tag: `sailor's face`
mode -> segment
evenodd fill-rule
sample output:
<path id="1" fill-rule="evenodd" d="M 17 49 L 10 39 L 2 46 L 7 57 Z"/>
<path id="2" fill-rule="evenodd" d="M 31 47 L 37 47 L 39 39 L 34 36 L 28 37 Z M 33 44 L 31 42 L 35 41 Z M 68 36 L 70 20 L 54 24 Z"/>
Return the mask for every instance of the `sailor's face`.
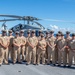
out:
<path id="1" fill-rule="evenodd" d="M 61 36 L 61 39 L 65 38 L 63 37 L 65 36 Z"/>
<path id="2" fill-rule="evenodd" d="M 39 35 L 43 34 L 41 33 L 43 32 L 39 32 Z"/>
<path id="3" fill-rule="evenodd" d="M 12 35 L 12 33 L 9 33 L 9 35 Z"/>
<path id="4" fill-rule="evenodd" d="M 70 36 L 70 34 L 66 34 L 66 36 Z"/>
<path id="5" fill-rule="evenodd" d="M 28 36 L 30 36 L 30 33 L 27 33 Z"/>
<path id="6" fill-rule="evenodd" d="M 48 37 L 49 35 L 47 32 L 46 36 Z"/>
<path id="7" fill-rule="evenodd" d="M 6 32 L 3 32 L 3 35 L 6 36 Z"/>
<path id="8" fill-rule="evenodd" d="M 35 34 L 35 32 L 32 32 L 32 36 L 36 35 Z"/>
<path id="9" fill-rule="evenodd" d="M 24 34 L 24 32 L 20 32 L 20 35 L 23 36 Z"/>
<path id="10" fill-rule="evenodd" d="M 44 38 L 44 36 L 41 36 L 41 40 L 45 39 Z"/>
<path id="11" fill-rule="evenodd" d="M 54 34 L 52 33 L 50 33 L 51 38 Z"/>
<path id="12" fill-rule="evenodd" d="M 72 39 L 75 39 L 75 36 L 72 36 Z"/>
<path id="13" fill-rule="evenodd" d="M 60 36 L 56 36 L 57 40 L 59 37 Z"/>
<path id="14" fill-rule="evenodd" d="M 20 36 L 18 35 L 20 34 L 16 33 L 16 37 Z"/>

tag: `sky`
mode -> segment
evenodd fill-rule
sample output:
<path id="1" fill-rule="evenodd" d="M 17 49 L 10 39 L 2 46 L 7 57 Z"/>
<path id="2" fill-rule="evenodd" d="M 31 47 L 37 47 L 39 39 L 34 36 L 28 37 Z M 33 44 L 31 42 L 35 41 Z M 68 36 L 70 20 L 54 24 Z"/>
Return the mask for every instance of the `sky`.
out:
<path id="1" fill-rule="evenodd" d="M 74 30 L 75 26 L 75 0 L 0 0 L 0 14 L 16 15 L 21 16 L 31 16 L 36 17 L 41 19 L 45 19 L 43 20 L 37 21 L 40 23 L 46 28 L 48 28 L 52 30 L 56 31 L 60 30 L 64 32 L 67 30 L 73 32 L 75 32 L 75 28 Z M 8 29 L 20 23 L 23 23 L 23 21 L 14 21 L 10 22 L 6 22 L 6 24 L 8 27 Z M 60 20 L 67 21 L 69 22 L 60 22 Z M 0 21 L 2 19 L 4 19 L 4 17 L 0 17 Z M 3 22 L 1 22 L 0 24 L 0 28 L 1 26 Z M 51 21 L 48 19 L 54 20 L 56 21 Z"/>

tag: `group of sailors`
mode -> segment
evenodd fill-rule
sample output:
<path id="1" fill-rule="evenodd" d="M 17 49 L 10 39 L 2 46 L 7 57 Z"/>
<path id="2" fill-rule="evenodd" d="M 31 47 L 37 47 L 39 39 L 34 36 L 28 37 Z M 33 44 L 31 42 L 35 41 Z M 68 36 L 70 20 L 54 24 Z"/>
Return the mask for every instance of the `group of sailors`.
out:
<path id="1" fill-rule="evenodd" d="M 3 29 L 2 34 L 0 37 L 0 65 L 1 67 L 2 63 L 9 64 L 9 60 L 10 58 L 13 64 L 17 63 L 17 62 L 21 64 L 21 63 L 26 61 L 26 65 L 28 65 L 32 63 L 33 64 L 35 65 L 44 64 L 42 65 L 49 64 L 47 65 L 52 64 L 54 66 L 59 65 L 57 66 L 61 66 L 63 62 L 63 66 L 66 67 L 66 66 L 70 67 L 75 64 L 75 33 L 72 33 L 72 36 L 70 36 L 70 32 L 68 30 L 66 33 L 66 37 L 64 37 L 64 34 L 60 31 L 56 34 L 56 38 L 54 35 L 54 31 L 50 31 L 48 32 L 47 30 L 46 35 L 45 37 L 41 30 L 39 30 L 39 35 L 37 38 L 35 35 L 35 30 L 30 31 L 29 29 L 27 32 L 27 37 L 24 36 L 24 32 L 22 29 L 20 32 L 16 31 L 15 34 L 15 36 L 12 35 L 13 31 L 12 33 L 12 30 L 9 30 L 9 36 L 6 36 L 6 30 L 4 30 Z"/>

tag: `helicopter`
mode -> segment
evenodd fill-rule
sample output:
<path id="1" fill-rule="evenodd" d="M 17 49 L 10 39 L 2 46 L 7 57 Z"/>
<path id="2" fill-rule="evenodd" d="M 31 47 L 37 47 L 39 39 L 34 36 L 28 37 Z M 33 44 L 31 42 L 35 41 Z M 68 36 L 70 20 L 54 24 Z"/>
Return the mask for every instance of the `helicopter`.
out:
<path id="1" fill-rule="evenodd" d="M 29 16 L 23 16 L 9 15 L 0 15 L 0 17 L 10 17 L 12 19 L 8 19 L 0 20 L 0 22 L 5 22 L 2 24 L 2 28 L 4 28 L 1 30 L 7 30 L 7 25 L 5 23 L 8 21 L 14 21 L 19 20 L 20 21 L 24 21 L 24 24 L 18 23 L 20 24 L 13 26 L 15 27 L 10 28 L 10 30 L 12 30 L 14 32 L 22 30 L 26 31 L 24 33 L 25 37 L 27 34 L 26 34 L 28 30 L 35 30 L 36 34 L 37 37 L 38 35 L 39 30 L 42 30 L 43 32 L 47 32 L 46 31 L 45 27 L 38 22 L 36 21 L 42 20 L 35 17 Z M 27 22 L 26 23 L 26 21 L 27 21 Z"/>
<path id="2" fill-rule="evenodd" d="M 75 22 L 71 22 L 62 20 L 48 19 L 40 19 L 35 17 L 29 16 L 24 16 L 10 15 L 0 15 L 0 17 L 6 17 L 11 19 L 8 19 L 0 20 L 0 22 L 5 22 L 2 24 L 3 30 L 7 30 L 8 32 L 7 27 L 7 25 L 5 23 L 9 21 L 18 21 L 16 20 L 20 21 L 24 21 L 24 24 L 18 23 L 20 24 L 13 26 L 15 27 L 10 28 L 10 30 L 12 30 L 14 32 L 22 30 L 24 30 L 24 35 L 27 36 L 27 31 L 30 30 L 35 30 L 36 34 L 36 36 L 40 35 L 38 34 L 40 29 L 41 31 L 42 29 L 43 33 L 46 33 L 46 31 L 50 31 L 50 29 L 46 29 L 43 25 L 38 22 L 40 20 L 50 21 L 59 22 L 64 22 L 71 23 L 75 24 Z"/>

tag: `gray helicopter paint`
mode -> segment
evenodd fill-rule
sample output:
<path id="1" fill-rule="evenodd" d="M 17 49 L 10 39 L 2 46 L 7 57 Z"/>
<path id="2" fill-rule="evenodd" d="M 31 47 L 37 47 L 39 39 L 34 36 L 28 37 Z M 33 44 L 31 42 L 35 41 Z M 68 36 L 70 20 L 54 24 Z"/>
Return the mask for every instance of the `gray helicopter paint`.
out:
<path id="1" fill-rule="evenodd" d="M 30 25 L 22 25 L 22 27 L 19 26 L 21 25 L 16 25 L 18 26 L 15 26 L 9 29 L 13 29 L 15 31 L 23 30 L 28 29 L 41 29 L 41 27 L 38 27 Z"/>
<path id="2" fill-rule="evenodd" d="M 27 31 L 30 30 L 35 30 L 36 32 L 35 33 L 37 37 L 38 35 L 39 30 L 45 31 L 46 30 L 39 26 L 29 25 L 24 24 L 26 25 L 22 24 L 18 24 L 20 25 L 17 25 L 9 29 L 13 30 L 13 32 L 17 31 L 24 30 L 24 36 L 27 36 Z M 13 35 L 15 35 L 14 32 Z"/>

